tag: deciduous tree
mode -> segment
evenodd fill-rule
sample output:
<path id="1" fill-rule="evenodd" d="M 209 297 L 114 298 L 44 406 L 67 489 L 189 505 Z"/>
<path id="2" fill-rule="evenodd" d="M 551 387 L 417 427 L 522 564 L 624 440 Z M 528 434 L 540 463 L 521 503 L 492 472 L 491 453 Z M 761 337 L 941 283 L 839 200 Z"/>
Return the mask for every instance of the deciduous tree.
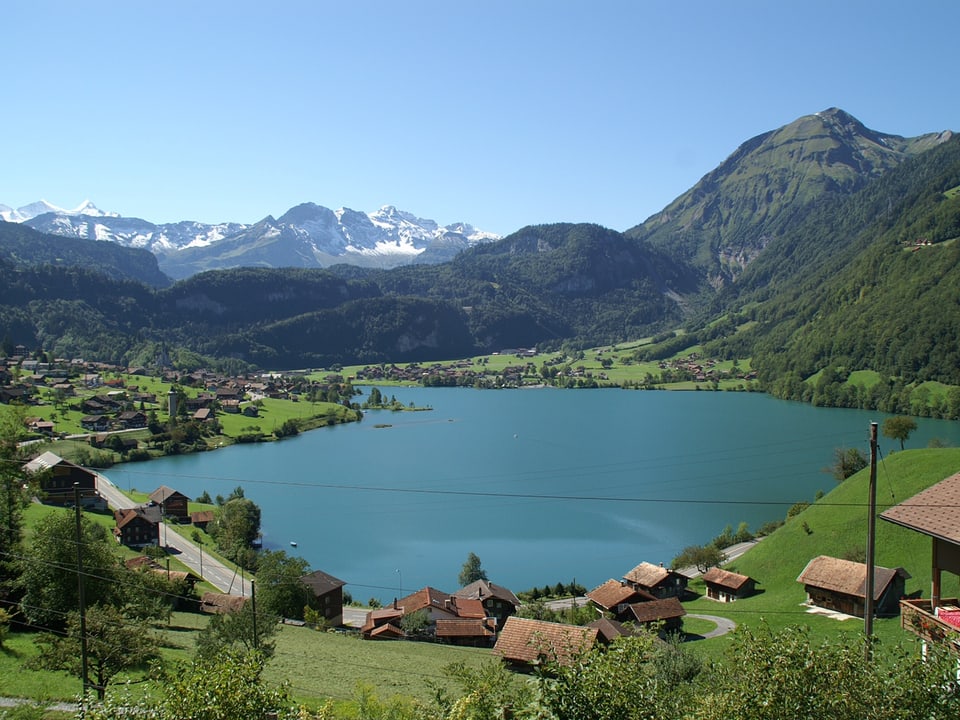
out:
<path id="1" fill-rule="evenodd" d="M 475 553 L 470 552 L 462 568 L 458 578 L 460 586 L 464 587 L 478 580 L 488 580 L 486 573 L 482 568 L 480 559 Z"/>
<path id="2" fill-rule="evenodd" d="M 888 418 L 883 422 L 882 429 L 883 436 L 900 441 L 900 449 L 904 450 L 904 443 L 909 437 L 911 433 L 917 429 L 916 421 L 912 418 L 907 416 L 898 416 Z"/>

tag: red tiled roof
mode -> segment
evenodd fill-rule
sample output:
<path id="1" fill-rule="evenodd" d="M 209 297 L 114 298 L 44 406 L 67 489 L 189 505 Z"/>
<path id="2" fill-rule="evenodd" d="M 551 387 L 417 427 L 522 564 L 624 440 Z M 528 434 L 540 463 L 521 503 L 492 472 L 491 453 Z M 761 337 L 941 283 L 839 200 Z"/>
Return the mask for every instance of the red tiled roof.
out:
<path id="1" fill-rule="evenodd" d="M 553 623 L 511 616 L 507 620 L 496 643 L 493 652 L 506 660 L 525 663 L 533 663 L 542 658 L 548 661 L 555 661 L 561 664 L 570 664 L 576 656 L 590 649 L 595 643 L 598 632 L 596 628 L 592 628 Z"/>
<path id="2" fill-rule="evenodd" d="M 482 619 L 439 619 L 436 623 L 436 634 L 437 638 L 446 637 L 493 637 L 495 633 L 494 629 L 490 627 L 486 621 Z"/>
<path id="3" fill-rule="evenodd" d="M 945 479 L 882 513 L 881 518 L 888 521 L 939 539 L 960 545 L 960 472 Z"/>

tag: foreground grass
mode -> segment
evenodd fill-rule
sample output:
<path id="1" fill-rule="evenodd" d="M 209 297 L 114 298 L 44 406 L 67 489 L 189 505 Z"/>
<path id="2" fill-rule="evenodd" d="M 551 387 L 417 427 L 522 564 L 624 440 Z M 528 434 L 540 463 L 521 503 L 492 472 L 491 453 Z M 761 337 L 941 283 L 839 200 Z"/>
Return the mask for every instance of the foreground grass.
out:
<path id="1" fill-rule="evenodd" d="M 265 680 L 274 683 L 289 681 L 291 693 L 300 701 L 310 705 L 323 698 L 331 698 L 341 702 L 353 700 L 358 685 L 373 686 L 382 701 L 397 696 L 412 697 L 425 702 L 432 698 L 434 685 L 454 690 L 458 686 L 444 674 L 444 669 L 457 662 L 476 667 L 491 657 L 489 650 L 417 642 L 361 640 L 357 635 L 319 632 L 307 628 L 283 625 L 278 635 L 275 657 L 266 665 Z"/>

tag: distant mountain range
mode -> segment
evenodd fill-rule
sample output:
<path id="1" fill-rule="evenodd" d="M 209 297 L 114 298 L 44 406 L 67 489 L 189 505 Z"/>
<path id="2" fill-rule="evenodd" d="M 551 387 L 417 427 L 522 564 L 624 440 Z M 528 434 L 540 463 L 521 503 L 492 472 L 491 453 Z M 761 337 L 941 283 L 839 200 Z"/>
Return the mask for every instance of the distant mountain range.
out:
<path id="1" fill-rule="evenodd" d="M 960 386 L 955 288 L 960 287 L 960 139 L 948 130 L 909 138 L 872 131 L 843 111 L 831 107 L 749 140 L 664 210 L 624 233 L 589 224 L 535 224 L 499 240 L 466 226 L 442 227 L 389 207 L 370 214 L 305 205 L 205 241 L 186 233 L 175 249 L 156 253 L 92 240 L 46 236 L 28 226 L 62 219 L 62 227 L 104 227 L 133 220 L 104 215 L 88 203 L 71 212 L 43 212 L 17 224 L 0 222 L 0 337 L 58 355 L 149 365 L 158 357 L 171 357 L 182 366 L 220 361 L 241 367 L 286 368 L 448 359 L 518 347 L 581 349 L 649 337 L 657 340 L 634 351 L 637 360 L 665 358 L 694 345 L 711 357 L 749 359 L 763 389 L 784 397 L 901 413 L 913 410 L 905 384 L 934 381 Z M 839 387 L 854 370 L 873 370 L 881 379 L 870 388 Z M 936 412 L 960 419 L 960 391 Z M 398 265 L 385 270 L 375 266 L 387 256 Z M 158 269 L 182 279 L 171 285 Z"/>
<path id="2" fill-rule="evenodd" d="M 89 200 L 72 210 L 62 209 L 42 200 L 17 209 L 0 204 L 0 219 L 25 225 L 46 234 L 112 242 L 127 247 L 148 249 L 157 256 L 161 270 L 176 280 L 206 270 L 239 267 L 325 267 L 342 263 L 381 269 L 409 264 L 446 262 L 461 250 L 476 244 L 500 239 L 497 235 L 479 230 L 465 223 L 442 226 L 391 206 L 385 206 L 370 214 L 343 208 L 335 211 L 312 203 L 305 203 L 292 208 L 278 219 L 269 216 L 252 225 L 237 223 L 206 224 L 190 221 L 160 224 L 101 211 Z"/>

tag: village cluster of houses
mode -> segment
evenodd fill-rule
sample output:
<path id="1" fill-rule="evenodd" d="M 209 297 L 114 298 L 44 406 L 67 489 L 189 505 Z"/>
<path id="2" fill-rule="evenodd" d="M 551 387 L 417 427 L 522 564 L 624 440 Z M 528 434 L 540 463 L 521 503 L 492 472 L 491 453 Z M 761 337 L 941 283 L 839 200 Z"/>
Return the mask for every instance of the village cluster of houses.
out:
<path id="1" fill-rule="evenodd" d="M 572 654 L 635 632 L 638 627 L 655 627 L 661 635 L 681 631 L 685 611 L 680 601 L 688 591 L 688 576 L 663 566 L 642 562 L 619 579 L 609 579 L 585 595 L 597 612 L 597 620 L 583 627 L 517 617 L 521 602 L 511 590 L 483 579 L 450 594 L 429 586 L 368 613 L 359 633 L 368 640 L 408 638 L 405 619 L 418 613 L 417 633 L 445 643 L 487 647 L 517 669 L 529 668 L 546 660 L 564 662 Z M 960 600 L 940 598 L 941 576 L 944 571 L 960 575 L 960 516 L 954 511 L 960 504 L 960 472 L 882 514 L 881 518 L 933 538 L 933 596 L 928 600 L 904 598 L 907 573 L 903 568 L 874 568 L 873 607 L 878 616 L 895 615 L 902 610 L 903 626 L 928 641 L 948 641 L 960 648 L 953 639 L 960 624 Z M 808 606 L 863 618 L 867 608 L 867 565 L 825 555 L 811 559 L 796 580 L 804 586 Z M 164 485 L 152 492 L 146 505 L 114 512 L 116 541 L 133 548 L 160 544 L 158 524 L 166 517 L 203 528 L 213 520 L 213 512 L 189 512 L 187 496 Z M 43 501 L 58 505 L 72 505 L 78 496 L 85 507 L 105 509 L 106 505 L 97 488 L 97 475 L 48 451 L 24 466 L 40 478 Z M 756 579 L 714 566 L 702 575 L 708 598 L 721 602 L 735 602 L 756 592 Z M 327 622 L 334 626 L 343 624 L 343 581 L 319 570 L 300 578 L 313 592 Z M 200 608 L 208 612 L 226 612 L 238 608 L 246 598 L 210 592 L 201 599 Z"/>
<path id="2" fill-rule="evenodd" d="M 147 408 L 160 409 L 165 413 L 170 411 L 171 396 L 161 397 L 127 381 L 129 376 L 148 376 L 148 369 L 141 367 L 121 367 L 106 363 L 60 359 L 44 362 L 28 358 L 24 346 L 18 346 L 14 354 L 0 359 L 0 404 L 18 404 L 27 407 L 46 402 L 48 398 L 83 413 L 80 423 L 83 429 L 92 434 L 91 444 L 102 447 L 108 432 L 145 428 L 148 424 Z M 304 383 L 301 373 L 231 376 L 203 370 L 185 373 L 169 370 L 162 373 L 161 381 L 197 390 L 184 399 L 184 409 L 189 417 L 200 422 L 213 422 L 217 412 L 243 414 L 254 418 L 260 413 L 255 400 L 267 398 L 297 401 L 306 387 L 321 394 L 342 386 L 342 377 L 333 373 L 320 382 Z M 28 417 L 25 421 L 28 429 L 38 435 L 53 436 L 57 434 L 56 422 L 39 417 Z M 128 445 L 135 446 L 133 440 L 126 440 Z"/>

